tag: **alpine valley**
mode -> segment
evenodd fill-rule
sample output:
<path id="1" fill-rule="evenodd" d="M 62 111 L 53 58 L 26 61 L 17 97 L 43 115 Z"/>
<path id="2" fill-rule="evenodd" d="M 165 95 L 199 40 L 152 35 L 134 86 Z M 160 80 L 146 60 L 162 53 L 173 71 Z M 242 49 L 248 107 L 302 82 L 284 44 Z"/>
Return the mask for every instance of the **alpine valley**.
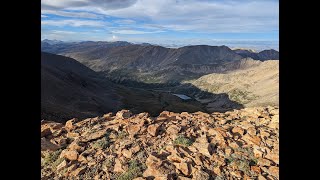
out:
<path id="1" fill-rule="evenodd" d="M 137 44 L 122 41 L 110 42 L 99 41 L 71 42 L 44 40 L 41 45 L 41 179 L 74 179 L 157 180 L 180 180 L 243 179 L 279 179 L 279 59 L 279 53 L 273 49 L 256 52 L 250 49 L 231 49 L 226 46 L 193 45 L 176 48 L 169 48 L 145 43 Z"/>
<path id="2" fill-rule="evenodd" d="M 214 112 L 220 112 L 247 107 L 266 106 L 270 105 L 277 106 L 279 93 L 279 73 L 278 69 L 279 63 L 279 52 L 273 49 L 256 52 L 250 49 L 231 49 L 226 46 L 193 45 L 176 48 L 168 48 L 146 43 L 138 44 L 122 41 L 109 42 L 99 41 L 67 42 L 51 40 L 46 40 L 41 41 L 41 64 L 42 68 L 41 80 L 42 84 L 41 88 L 42 118 L 63 122 L 71 118 L 82 118 L 99 116 L 107 112 L 116 112 L 122 109 L 128 109 L 134 113 L 147 112 L 155 116 L 165 110 L 176 112 L 192 112 L 201 111 L 209 113 Z"/>

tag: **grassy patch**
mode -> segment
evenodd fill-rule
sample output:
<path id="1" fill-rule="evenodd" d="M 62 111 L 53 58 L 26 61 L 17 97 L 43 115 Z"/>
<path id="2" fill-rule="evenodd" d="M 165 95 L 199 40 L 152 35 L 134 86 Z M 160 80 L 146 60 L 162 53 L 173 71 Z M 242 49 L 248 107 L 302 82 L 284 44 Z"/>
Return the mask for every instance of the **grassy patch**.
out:
<path id="1" fill-rule="evenodd" d="M 165 149 L 166 147 L 166 145 L 160 147 L 158 147 L 157 152 L 158 153 L 160 153 L 160 151 Z"/>
<path id="2" fill-rule="evenodd" d="M 259 96 L 257 96 L 252 93 L 247 91 L 243 91 L 238 89 L 234 89 L 228 93 L 231 100 L 235 101 L 239 103 L 247 103 L 251 102 L 251 101 L 256 99 Z"/>
<path id="3" fill-rule="evenodd" d="M 65 168 L 61 170 L 60 174 L 65 174 L 67 172 L 68 168 Z"/>
<path id="4" fill-rule="evenodd" d="M 124 130 L 122 131 L 120 131 L 117 136 L 117 138 L 121 140 L 129 136 L 129 134 Z"/>
<path id="5" fill-rule="evenodd" d="M 57 160 L 58 160 L 60 153 L 61 155 L 62 149 L 49 153 L 46 157 L 45 156 L 42 163 L 44 164 L 41 164 L 45 166 L 53 163 Z"/>
<path id="6" fill-rule="evenodd" d="M 233 164 L 237 166 L 239 170 L 243 172 L 247 175 L 249 176 L 253 175 L 253 174 L 250 169 L 250 166 L 256 165 L 257 163 L 257 159 L 255 158 L 251 148 L 237 148 L 236 151 L 241 153 L 237 153 L 231 154 L 227 159 L 226 157 L 226 162 L 229 164 Z"/>
<path id="7" fill-rule="evenodd" d="M 108 147 L 109 147 L 110 143 L 108 139 L 105 137 L 103 138 L 98 140 L 91 146 L 97 149 L 104 149 Z"/>
<path id="8" fill-rule="evenodd" d="M 103 149 L 107 148 L 111 145 L 110 140 L 111 130 L 107 130 L 104 137 L 96 141 L 92 146 L 93 147 L 97 149 Z"/>
<path id="9" fill-rule="evenodd" d="M 107 168 L 108 169 L 112 167 L 114 160 L 115 159 L 109 159 L 105 160 L 102 164 L 102 168 Z"/>
<path id="10" fill-rule="evenodd" d="M 193 141 L 190 139 L 186 137 L 180 135 L 180 136 L 177 137 L 173 142 L 174 145 L 177 145 L 188 146 L 192 145 Z"/>
<path id="11" fill-rule="evenodd" d="M 145 151 L 139 151 L 136 155 L 135 159 L 140 161 L 141 162 L 145 162 L 147 158 L 147 155 Z"/>
<path id="12" fill-rule="evenodd" d="M 137 161 L 133 160 L 129 162 L 129 166 L 128 170 L 117 177 L 117 180 L 131 180 L 137 177 L 142 176 L 144 167 L 143 166 L 143 165 L 138 163 Z"/>
<path id="13" fill-rule="evenodd" d="M 85 180 L 92 180 L 98 173 L 101 168 L 100 166 L 92 166 L 94 167 L 87 168 L 87 170 L 84 174 L 80 175 L 80 177 L 78 178 Z"/>
<path id="14" fill-rule="evenodd" d="M 57 160 L 52 163 L 52 168 L 55 170 L 59 164 L 60 165 L 64 160 L 64 158 L 58 158 Z"/>

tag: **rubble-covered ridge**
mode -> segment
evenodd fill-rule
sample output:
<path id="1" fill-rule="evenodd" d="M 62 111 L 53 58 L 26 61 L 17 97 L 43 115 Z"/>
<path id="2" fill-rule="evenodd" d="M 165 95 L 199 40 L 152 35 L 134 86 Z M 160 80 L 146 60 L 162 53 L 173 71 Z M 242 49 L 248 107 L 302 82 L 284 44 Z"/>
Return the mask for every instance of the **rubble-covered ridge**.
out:
<path id="1" fill-rule="evenodd" d="M 115 114 L 109 113 L 101 117 L 90 118 L 82 120 L 72 119 L 63 124 L 45 120 L 41 121 L 41 179 L 110 179 L 127 180 L 131 179 L 140 180 L 146 179 L 163 180 L 185 180 L 192 179 L 197 180 L 222 179 L 256 179 L 260 180 L 279 179 L 279 107 L 264 107 L 248 108 L 221 113 L 216 112 L 211 114 L 200 112 L 190 113 L 186 112 L 176 113 L 164 111 L 157 117 L 150 117 L 148 113 L 133 114 L 127 110 L 122 110 Z"/>

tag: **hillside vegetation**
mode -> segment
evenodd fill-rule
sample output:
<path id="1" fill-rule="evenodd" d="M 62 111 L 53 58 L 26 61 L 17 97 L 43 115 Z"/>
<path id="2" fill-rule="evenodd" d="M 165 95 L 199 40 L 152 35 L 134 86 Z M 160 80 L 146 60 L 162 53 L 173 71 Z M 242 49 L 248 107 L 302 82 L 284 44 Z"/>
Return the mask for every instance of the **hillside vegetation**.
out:
<path id="1" fill-rule="evenodd" d="M 250 60 L 245 63 L 252 63 L 256 65 L 248 68 L 231 71 L 224 73 L 216 73 L 210 74 L 203 76 L 198 79 L 190 81 L 186 81 L 185 83 L 190 83 L 203 91 L 207 91 L 211 93 L 227 93 L 230 99 L 239 103 L 247 107 L 251 107 L 267 105 L 279 105 L 279 61 L 270 60 L 262 62 L 258 61 Z M 208 106 L 210 109 L 210 104 Z"/>

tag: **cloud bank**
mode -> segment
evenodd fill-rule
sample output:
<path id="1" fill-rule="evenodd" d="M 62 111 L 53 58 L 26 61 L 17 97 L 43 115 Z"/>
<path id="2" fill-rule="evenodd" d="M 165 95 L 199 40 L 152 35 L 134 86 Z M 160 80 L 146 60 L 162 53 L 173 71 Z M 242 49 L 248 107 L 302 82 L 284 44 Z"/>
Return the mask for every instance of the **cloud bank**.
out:
<path id="1" fill-rule="evenodd" d="M 110 36 L 110 33 L 120 38 L 120 36 L 143 34 L 150 35 L 143 38 L 149 39 L 151 35 L 159 34 L 162 37 L 164 33 L 168 33 L 168 38 L 174 35 L 178 38 L 186 33 L 193 33 L 194 38 L 199 35 L 224 33 L 237 34 L 245 38 L 244 34 L 256 34 L 255 39 L 259 38 L 259 34 L 262 34 L 261 39 L 264 39 L 266 34 L 274 40 L 278 40 L 279 24 L 279 4 L 278 0 L 194 0 L 134 0 L 41 0 L 42 24 L 43 27 L 48 28 L 47 26 L 56 26 L 56 28 L 71 27 L 86 27 L 99 28 L 104 31 L 106 36 Z M 57 30 L 66 30 L 64 29 L 54 29 Z"/>

